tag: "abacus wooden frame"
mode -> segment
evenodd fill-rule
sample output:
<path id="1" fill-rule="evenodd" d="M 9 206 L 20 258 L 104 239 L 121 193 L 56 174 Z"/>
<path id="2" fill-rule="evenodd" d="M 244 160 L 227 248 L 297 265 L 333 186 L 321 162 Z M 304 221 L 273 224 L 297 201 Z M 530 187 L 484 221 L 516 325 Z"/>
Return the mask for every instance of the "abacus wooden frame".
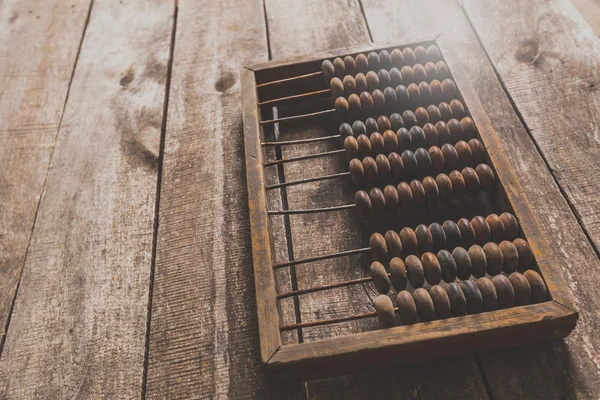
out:
<path id="1" fill-rule="evenodd" d="M 504 152 L 489 119 L 457 58 L 445 51 L 434 38 L 400 43 L 383 43 L 366 47 L 344 48 L 316 55 L 260 64 L 242 69 L 243 115 L 248 193 L 261 355 L 267 374 L 284 375 L 305 380 L 358 372 L 369 369 L 420 362 L 492 349 L 516 346 L 566 337 L 574 328 L 579 315 L 576 306 L 561 274 L 557 259 L 529 204 Z M 421 44 L 426 45 L 435 43 L 442 53 L 487 150 L 490 163 L 496 174 L 506 202 L 511 206 L 533 251 L 540 271 L 547 285 L 551 300 L 543 303 L 411 325 L 379 330 L 319 341 L 287 345 L 282 345 L 279 328 L 280 324 L 272 256 L 273 252 L 266 198 L 260 119 L 256 81 L 256 74 L 271 72 L 283 67 L 303 73 L 307 64 L 350 54 Z"/>

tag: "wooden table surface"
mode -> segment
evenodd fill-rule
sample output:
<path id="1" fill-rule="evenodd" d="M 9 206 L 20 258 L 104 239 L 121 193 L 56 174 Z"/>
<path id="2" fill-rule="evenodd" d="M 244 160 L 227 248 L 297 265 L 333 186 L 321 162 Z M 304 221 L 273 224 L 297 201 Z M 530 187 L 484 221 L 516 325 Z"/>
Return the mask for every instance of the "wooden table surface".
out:
<path id="1" fill-rule="evenodd" d="M 449 0 L 245 0 L 199 1 L 131 0 L 11 1 L 0 1 L 0 233 L 0 324 L 4 329 L 0 347 L 0 399 L 58 398 L 256 398 L 429 399 L 436 398 L 553 399 L 596 398 L 600 387 L 600 264 L 598 247 L 600 243 L 600 0 Z M 239 76 L 240 66 L 347 46 L 436 34 L 445 47 L 459 54 L 533 207 L 561 258 L 563 271 L 582 313 L 576 330 L 566 340 L 413 366 L 296 384 L 269 380 L 261 373 L 247 205 Z"/>

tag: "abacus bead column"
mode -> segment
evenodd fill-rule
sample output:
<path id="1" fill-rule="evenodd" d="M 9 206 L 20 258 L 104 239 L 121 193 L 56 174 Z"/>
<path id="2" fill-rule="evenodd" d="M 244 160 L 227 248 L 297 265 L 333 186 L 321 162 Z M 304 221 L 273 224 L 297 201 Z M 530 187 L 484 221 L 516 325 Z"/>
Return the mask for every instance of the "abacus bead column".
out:
<path id="1" fill-rule="evenodd" d="M 369 65 L 367 57 L 363 54 L 358 54 L 355 59 L 356 63 L 357 70 L 361 73 L 367 73 L 369 70 Z"/>
<path id="2" fill-rule="evenodd" d="M 394 113 L 390 116 L 389 121 L 390 119 L 391 128 L 393 131 L 397 131 L 401 128 L 404 127 L 404 122 L 400 114 L 396 113 Z"/>
<path id="3" fill-rule="evenodd" d="M 455 144 L 455 148 L 457 152 L 458 156 L 458 161 L 460 166 L 464 167 L 468 165 L 472 162 L 473 154 L 471 149 L 467 142 L 463 141 L 460 141 Z"/>
<path id="4" fill-rule="evenodd" d="M 398 147 L 400 151 L 408 150 L 408 149 L 412 148 L 412 139 L 410 133 L 410 132 L 407 128 L 403 127 L 402 127 L 398 129 L 396 134 L 398 139 Z"/>
<path id="5" fill-rule="evenodd" d="M 453 196 L 453 191 L 452 184 L 449 177 L 445 173 L 441 173 L 436 176 L 436 183 L 438 187 L 439 195 L 441 200 L 445 202 L 449 202 Z M 433 157 L 432 157 L 432 164 L 434 159 Z M 436 169 L 435 164 L 434 165 L 434 169 Z M 431 157 L 431 151 L 430 154 Z"/>
<path id="6" fill-rule="evenodd" d="M 398 295 L 396 300 L 398 307 L 398 312 L 401 320 L 403 324 L 414 324 L 417 320 L 417 311 L 415 303 L 411 294 L 407 290 L 402 290 Z"/>
<path id="7" fill-rule="evenodd" d="M 503 240 L 505 234 L 505 230 L 503 224 L 498 215 L 494 214 L 491 214 L 486 217 L 487 222 L 490 227 L 492 241 L 499 243 Z"/>
<path id="8" fill-rule="evenodd" d="M 380 69 L 380 59 L 378 54 L 374 52 L 370 52 L 367 56 L 368 61 L 370 69 L 376 71 Z"/>
<path id="9" fill-rule="evenodd" d="M 481 216 L 477 216 L 470 220 L 476 235 L 476 241 L 481 247 L 491 240 L 491 231 L 489 226 L 486 220 Z"/>
<path id="10" fill-rule="evenodd" d="M 365 178 L 365 174 L 362 162 L 359 159 L 355 158 L 350 161 L 349 168 L 351 178 L 356 187 L 360 187 L 363 183 Z"/>
<path id="11" fill-rule="evenodd" d="M 451 136 L 450 131 L 447 125 L 444 121 L 438 121 L 435 125 L 436 129 L 438 133 L 439 143 L 442 144 L 448 143 L 452 140 Z"/>
<path id="12" fill-rule="evenodd" d="M 440 263 L 442 279 L 446 282 L 449 283 L 453 282 L 456 278 L 457 274 L 457 266 L 455 261 L 450 252 L 446 250 L 440 250 L 437 254 L 437 258 L 439 263 Z"/>
<path id="13" fill-rule="evenodd" d="M 442 225 L 443 228 L 446 235 L 448 248 L 453 249 L 461 244 L 462 240 L 461 234 L 459 229 L 456 223 L 450 220 L 446 220 Z"/>
<path id="14" fill-rule="evenodd" d="M 427 76 L 426 71 L 424 67 L 421 63 L 418 63 L 413 66 L 413 68 L 415 83 L 421 82 L 426 80 Z"/>
<path id="15" fill-rule="evenodd" d="M 357 140 L 352 136 L 348 136 L 344 141 L 345 155 L 347 160 L 351 160 L 357 156 L 359 152 L 359 149 Z"/>
<path id="16" fill-rule="evenodd" d="M 382 191 L 378 187 L 372 188 L 369 194 L 371 200 L 372 208 L 374 213 L 380 216 L 384 215 L 386 208 L 385 198 Z"/>
<path id="17" fill-rule="evenodd" d="M 432 239 L 430 231 L 426 225 L 421 224 L 416 227 L 415 232 L 416 238 L 417 236 L 418 249 L 420 253 L 424 253 L 432 250 Z"/>
<path id="18" fill-rule="evenodd" d="M 519 263 L 519 259 L 517 250 L 513 243 L 504 239 L 499 245 L 503 255 L 504 267 L 504 272 L 508 274 L 516 271 Z"/>
<path id="19" fill-rule="evenodd" d="M 452 315 L 456 317 L 461 316 L 465 316 L 466 312 L 467 305 L 465 296 L 461 289 L 456 283 L 452 282 L 446 288 L 446 292 L 450 301 Z"/>
<path id="20" fill-rule="evenodd" d="M 353 134 L 356 138 L 357 137 L 362 134 L 362 135 L 366 135 L 367 133 L 367 129 L 365 125 L 362 121 L 358 120 L 357 120 L 353 122 L 352 127 Z"/>
<path id="21" fill-rule="evenodd" d="M 397 106 L 397 97 L 395 92 L 393 88 L 391 87 L 386 87 L 383 92 L 384 94 L 385 103 L 389 110 L 393 110 L 398 107 Z"/>
<path id="22" fill-rule="evenodd" d="M 442 120 L 441 112 L 439 108 L 435 105 L 434 104 L 430 104 L 427 108 L 427 112 L 429 116 L 429 119 L 432 124 L 434 124 Z M 420 87 L 420 91 L 423 92 L 423 91 Z M 434 129 L 436 127 L 432 125 Z M 436 132 L 436 137 L 437 135 L 437 130 Z M 437 145 L 437 139 L 436 141 L 435 145 L 436 143 Z"/>
<path id="23" fill-rule="evenodd" d="M 411 47 L 406 47 L 402 49 L 402 53 L 405 64 L 410 65 L 412 65 L 416 63 L 416 57 L 414 51 Z"/>
<path id="24" fill-rule="evenodd" d="M 438 107 L 440 111 L 441 119 L 445 121 L 449 121 L 453 118 L 453 114 L 451 108 L 448 103 L 444 102 L 440 102 L 438 106 Z"/>
<path id="25" fill-rule="evenodd" d="M 426 322 L 434 320 L 435 318 L 434 306 L 431 298 L 429 294 L 424 288 L 418 288 L 413 292 L 413 296 L 419 317 L 421 321 Z"/>
<path id="26" fill-rule="evenodd" d="M 410 129 L 411 141 L 413 147 L 416 148 L 421 148 L 425 146 L 426 146 L 426 138 L 423 129 L 419 126 L 415 125 Z"/>
<path id="27" fill-rule="evenodd" d="M 424 270 L 425 278 L 430 285 L 437 285 L 441 280 L 441 267 L 439 262 L 437 258 L 434 254 L 430 252 L 425 252 L 421 257 L 421 261 Z"/>
<path id="28" fill-rule="evenodd" d="M 482 296 L 477 286 L 474 282 L 469 280 L 465 280 L 458 284 L 461 289 L 464 293 L 467 304 L 467 313 L 472 314 L 481 313 L 483 310 L 483 301 Z"/>
<path id="29" fill-rule="evenodd" d="M 428 152 L 425 148 L 421 147 L 415 151 L 415 157 L 417 161 L 417 168 L 418 172 L 422 175 L 427 175 L 430 171 L 432 166 L 432 162 Z M 423 183 L 425 184 L 425 180 Z M 422 132 L 422 130 L 419 131 Z M 427 187 L 426 190 L 427 192 Z"/>
<path id="30" fill-rule="evenodd" d="M 345 91 L 344 90 L 344 85 L 341 79 L 334 77 L 330 82 L 330 90 L 331 88 L 333 98 L 337 98 L 341 96 L 344 96 Z"/>
<path id="31" fill-rule="evenodd" d="M 441 54 L 438 47 L 437 46 L 432 44 L 433 45 L 428 46 L 427 51 L 427 59 L 433 62 L 435 62 L 441 59 Z"/>
<path id="32" fill-rule="evenodd" d="M 427 62 L 428 58 L 428 54 L 426 48 L 423 46 L 419 45 L 414 49 L 415 57 L 417 62 L 423 64 Z"/>
<path id="33" fill-rule="evenodd" d="M 393 304 L 390 298 L 386 295 L 380 295 L 375 299 L 374 303 L 379 323 L 382 328 L 388 328 L 396 326 L 397 321 L 395 316 Z"/>
<path id="34" fill-rule="evenodd" d="M 458 154 L 454 146 L 448 143 L 447 143 L 442 146 L 441 150 L 444 157 L 445 165 L 445 169 L 456 169 L 458 166 Z"/>
<path id="35" fill-rule="evenodd" d="M 469 256 L 471 260 L 472 268 L 472 275 L 478 278 L 483 277 L 486 273 L 488 268 L 486 255 L 482 247 L 478 245 L 472 245 L 468 251 Z"/>
<path id="36" fill-rule="evenodd" d="M 454 196 L 458 199 L 464 199 L 466 195 L 466 184 L 463 175 L 459 171 L 455 170 L 450 173 L 449 177 L 452 184 Z"/>
<path id="37" fill-rule="evenodd" d="M 366 221 L 371 218 L 372 214 L 371 202 L 368 194 L 364 190 L 360 190 L 356 192 L 355 198 L 355 202 L 358 216 L 361 220 Z"/>
<path id="38" fill-rule="evenodd" d="M 502 252 L 500 248 L 496 243 L 492 242 L 488 242 L 482 247 L 486 255 L 488 272 L 491 275 L 497 275 L 502 273 L 504 261 Z"/>
<path id="39" fill-rule="evenodd" d="M 415 114 L 410 110 L 405 110 L 402 115 L 403 120 L 406 128 L 411 128 L 417 124 L 417 122 Z"/>
<path id="40" fill-rule="evenodd" d="M 388 252 L 391 257 L 402 257 L 403 252 L 402 249 L 402 244 L 399 235 L 393 230 L 388 230 L 384 236 Z"/>
<path id="41" fill-rule="evenodd" d="M 386 153 L 391 153 L 396 151 L 398 147 L 398 140 L 396 135 L 394 131 L 390 129 L 391 130 L 386 130 L 383 135 L 384 147 Z"/>
<path id="42" fill-rule="evenodd" d="M 382 115 L 377 118 L 377 124 L 380 132 L 384 132 L 391 129 L 391 123 L 389 119 L 384 115 Z"/>
<path id="43" fill-rule="evenodd" d="M 442 85 L 440 81 L 436 79 L 435 79 L 430 83 L 430 87 L 432 94 L 432 99 L 437 102 L 437 101 L 441 101 L 444 97 L 443 89 Z"/>
<path id="44" fill-rule="evenodd" d="M 374 261 L 370 267 L 370 273 L 374 284 L 378 292 L 382 294 L 388 294 L 390 287 L 390 283 L 388 275 L 384 265 L 377 261 Z"/>
<path id="45" fill-rule="evenodd" d="M 392 88 L 396 88 L 397 86 L 402 84 L 402 77 L 401 72 L 398 68 L 394 67 L 389 71 L 390 75 Z"/>
<path id="46" fill-rule="evenodd" d="M 379 128 L 377 123 L 374 118 L 370 117 L 366 119 L 364 125 L 365 123 L 367 133 L 370 134 L 374 132 L 379 131 Z"/>
<path id="47" fill-rule="evenodd" d="M 371 255 L 372 261 L 387 262 L 388 258 L 388 251 L 386 242 L 384 237 L 379 233 L 373 233 L 370 238 Z"/>
<path id="48" fill-rule="evenodd" d="M 429 115 L 427 111 L 424 107 L 419 107 L 415 110 L 415 114 L 417 121 L 418 125 L 424 125 L 429 122 Z"/>
<path id="49" fill-rule="evenodd" d="M 408 280 L 413 288 L 418 288 L 423 286 L 424 282 L 424 271 L 423 266 L 419 258 L 414 255 L 409 255 L 405 260 L 405 268 L 406 266 Z"/>
<path id="50" fill-rule="evenodd" d="M 434 309 L 436 316 L 443 319 L 451 317 L 451 308 L 450 301 L 446 292 L 442 287 L 438 285 L 433 285 L 430 290 L 430 295 L 434 305 Z"/>
<path id="51" fill-rule="evenodd" d="M 392 59 L 392 63 L 395 67 L 400 68 L 404 63 L 404 59 L 403 54 L 401 50 L 396 48 L 392 51 L 391 55 Z"/>
<path id="52" fill-rule="evenodd" d="M 379 81 L 379 88 L 382 90 L 390 86 L 391 84 L 391 79 L 390 75 L 388 71 L 384 69 L 380 69 L 377 73 Z"/>
<path id="53" fill-rule="evenodd" d="M 386 105 L 385 101 L 385 97 L 382 91 L 378 89 L 375 89 L 372 94 L 375 110 L 377 110 L 381 112 L 385 109 Z"/>
<path id="54" fill-rule="evenodd" d="M 373 112 L 375 108 L 374 101 L 370 93 L 366 91 L 363 91 L 360 95 L 359 97 L 362 109 L 365 115 L 371 115 Z"/>
<path id="55" fill-rule="evenodd" d="M 428 205 L 433 206 L 437 205 L 440 197 L 439 193 L 439 189 L 435 181 L 432 177 L 428 176 L 423 179 L 423 187 L 425 191 L 427 203 Z"/>
<path id="56" fill-rule="evenodd" d="M 360 115 L 362 111 L 362 108 L 360 99 L 358 95 L 354 93 L 351 93 L 348 98 L 349 112 L 353 115 Z"/>
<path id="57" fill-rule="evenodd" d="M 472 269 L 472 265 L 471 260 L 468 253 L 463 247 L 457 247 L 453 250 L 452 254 L 457 266 L 457 275 L 459 279 L 464 280 L 468 279 L 470 277 Z"/>
<path id="58" fill-rule="evenodd" d="M 413 199 L 414 203 L 417 208 L 424 208 L 426 203 L 426 196 L 424 188 L 422 184 L 419 180 L 414 180 L 410 182 L 410 187 L 413 194 Z"/>
<path id="59" fill-rule="evenodd" d="M 401 68 L 401 73 L 403 84 L 405 86 L 409 84 L 414 82 L 415 79 L 414 72 L 413 68 L 408 65 L 406 65 Z"/>
<path id="60" fill-rule="evenodd" d="M 390 262 L 390 275 L 391 281 L 393 286 L 396 291 L 400 291 L 405 289 L 407 285 L 407 274 L 404 262 L 398 257 L 394 257 Z"/>
<path id="61" fill-rule="evenodd" d="M 391 185 L 387 185 L 384 189 L 383 193 L 384 195 L 386 205 L 388 212 L 392 213 L 392 214 L 397 212 L 399 208 L 399 197 L 397 191 L 395 187 Z M 384 157 L 387 163 L 387 158 L 382 155 L 378 156 Z"/>
<path id="62" fill-rule="evenodd" d="M 477 139 L 471 139 L 468 143 L 470 148 L 472 152 L 472 160 L 474 164 L 479 164 L 485 162 L 486 152 L 484 145 Z M 480 180 L 481 182 L 481 175 Z"/>
<path id="63" fill-rule="evenodd" d="M 418 85 L 414 83 L 410 83 L 407 88 L 409 96 L 409 103 L 413 108 L 418 106 L 421 102 L 420 90 L 419 89 Z"/>
<path id="64" fill-rule="evenodd" d="M 429 225 L 429 229 L 431 233 L 432 237 L 432 247 L 436 252 L 446 247 L 446 237 L 443 228 L 438 222 L 434 222 Z"/>
<path id="65" fill-rule="evenodd" d="M 344 87 L 344 92 L 345 96 L 349 96 L 352 94 L 356 93 L 356 83 L 354 77 L 350 76 L 351 75 L 347 75 L 343 78 L 342 82 Z"/>
<path id="66" fill-rule="evenodd" d="M 384 49 L 379 52 L 379 56 L 381 68 L 389 70 L 392 66 L 392 58 L 390 54 L 387 50 Z"/>
<path id="67" fill-rule="evenodd" d="M 341 79 L 342 78 L 346 75 L 344 61 L 340 58 L 338 57 L 334 59 L 333 64 L 336 76 Z"/>
<path id="68" fill-rule="evenodd" d="M 459 100 L 455 99 L 452 99 L 449 104 L 452 110 L 453 115 L 458 119 L 462 120 L 465 116 L 465 110 L 463 105 Z"/>
<path id="69" fill-rule="evenodd" d="M 515 240 L 518 235 L 519 226 L 517 221 L 513 214 L 505 212 L 500 215 L 500 218 L 504 226 L 505 230 L 505 239 L 511 241 Z"/>
<path id="70" fill-rule="evenodd" d="M 471 196 L 477 195 L 480 191 L 480 182 L 476 173 L 473 169 L 469 167 L 465 167 L 461 172 L 465 181 L 467 193 Z"/>
<path id="71" fill-rule="evenodd" d="M 476 168 L 476 172 L 479 178 L 482 189 L 487 192 L 493 192 L 496 187 L 495 175 L 491 168 L 487 164 L 481 163 Z"/>
<path id="72" fill-rule="evenodd" d="M 390 164 L 391 172 L 393 179 L 397 181 L 401 179 L 404 173 L 404 168 L 402 160 L 400 156 L 400 155 L 395 152 L 391 152 L 388 156 L 388 160 Z"/>
<path id="73" fill-rule="evenodd" d="M 537 272 L 533 270 L 527 270 L 523 275 L 527 280 L 531 288 L 531 303 L 538 303 L 546 301 L 547 295 L 547 290 L 543 280 Z"/>
<path id="74" fill-rule="evenodd" d="M 450 79 L 444 79 L 442 82 L 442 86 L 444 94 L 445 100 L 449 101 L 457 97 L 458 93 L 458 90 L 454 81 Z"/>
<path id="75" fill-rule="evenodd" d="M 339 128 L 339 133 L 341 136 L 344 139 L 350 136 L 353 136 L 353 131 L 351 126 L 350 125 L 350 124 L 344 122 L 344 123 L 341 124 Z"/>
<path id="76" fill-rule="evenodd" d="M 365 157 L 362 162 L 364 170 L 365 178 L 368 184 L 373 184 L 377 182 L 378 176 L 378 167 L 374 159 L 370 157 Z"/>
<path id="77" fill-rule="evenodd" d="M 532 267 L 534 257 L 533 252 L 530 246 L 526 240 L 518 238 L 513 241 L 514 246 L 517 250 L 519 257 L 519 271 L 523 272 Z"/>
<path id="78" fill-rule="evenodd" d="M 492 282 L 496 291 L 497 297 L 497 304 L 499 309 L 503 309 L 513 307 L 515 304 L 515 295 L 514 290 L 509 280 L 504 275 L 500 274 L 493 277 Z"/>
<path id="79" fill-rule="evenodd" d="M 433 62 L 428 62 L 424 64 L 424 67 L 427 75 L 427 79 L 431 81 L 437 79 L 438 74 L 437 69 L 437 68 Z"/>
<path id="80" fill-rule="evenodd" d="M 383 136 L 378 132 L 373 132 L 370 136 L 371 149 L 372 149 L 373 154 L 379 154 L 383 153 L 384 149 L 384 145 Z"/>
<path id="81" fill-rule="evenodd" d="M 365 74 L 361 73 L 356 74 L 355 79 L 356 89 L 357 93 L 362 93 L 367 91 L 368 90 L 368 86 Z"/>
<path id="82" fill-rule="evenodd" d="M 397 187 L 398 194 L 399 194 L 400 203 L 402 208 L 405 212 L 412 209 L 414 204 L 413 203 L 413 197 L 412 192 L 409 185 L 405 182 L 401 182 Z M 405 251 L 407 251 L 403 240 L 403 244 Z M 412 229 L 408 228 L 403 229 L 410 229 L 412 232 Z M 415 238 L 415 244 L 416 242 L 416 236 Z M 402 238 L 402 234 L 400 237 Z"/>
<path id="83" fill-rule="evenodd" d="M 322 63 L 322 69 L 324 76 L 326 82 L 330 82 L 330 81 L 335 75 L 335 69 L 333 63 L 329 60 L 324 60 Z"/>
<path id="84" fill-rule="evenodd" d="M 483 302 L 483 310 L 487 312 L 488 311 L 493 311 L 498 309 L 498 301 L 495 287 L 490 279 L 483 277 L 476 280 L 476 284 L 481 294 Z"/>
<path id="85" fill-rule="evenodd" d="M 436 62 L 436 67 L 438 71 L 438 79 L 442 79 L 446 78 L 450 76 L 450 72 L 448 67 L 446 63 L 443 61 L 440 61 Z"/>
<path id="86" fill-rule="evenodd" d="M 437 131 L 435 127 L 432 123 L 428 123 L 423 126 L 423 131 L 426 139 L 427 147 L 428 145 L 431 149 L 431 146 L 436 146 L 439 144 L 438 135 Z"/>
<path id="87" fill-rule="evenodd" d="M 463 131 L 465 135 L 468 139 L 474 138 L 476 134 L 476 130 L 475 125 L 473 121 L 470 117 L 465 117 L 460 120 L 460 123 L 463 129 Z M 459 117 L 455 115 L 455 118 L 459 118 Z"/>
<path id="88" fill-rule="evenodd" d="M 347 100 L 343 97 L 338 97 L 335 102 L 335 109 L 339 120 L 345 120 L 347 117 L 349 113 L 349 105 Z"/>
<path id="89" fill-rule="evenodd" d="M 354 76 L 356 73 L 357 67 L 356 69 L 356 64 L 355 60 L 351 55 L 350 57 L 349 55 L 344 57 L 345 71 L 346 74 Z"/>
<path id="90" fill-rule="evenodd" d="M 517 272 L 513 272 L 508 278 L 514 290 L 515 296 L 515 305 L 517 306 L 526 305 L 531 303 L 531 288 L 528 281 L 521 273 Z"/>
<path id="91" fill-rule="evenodd" d="M 471 246 L 475 244 L 476 238 L 475 233 L 470 221 L 465 218 L 461 218 L 457 223 L 457 225 L 461 234 L 462 243 L 465 248 Z"/>
<path id="92" fill-rule="evenodd" d="M 368 91 L 373 92 L 374 90 L 379 88 L 379 78 L 376 72 L 372 71 L 368 71 L 370 72 L 367 72 L 366 76 Z"/>
<path id="93" fill-rule="evenodd" d="M 401 155 L 402 162 L 403 162 L 405 172 L 407 177 L 412 177 L 416 175 L 418 166 L 415 154 L 409 150 L 404 150 Z"/>

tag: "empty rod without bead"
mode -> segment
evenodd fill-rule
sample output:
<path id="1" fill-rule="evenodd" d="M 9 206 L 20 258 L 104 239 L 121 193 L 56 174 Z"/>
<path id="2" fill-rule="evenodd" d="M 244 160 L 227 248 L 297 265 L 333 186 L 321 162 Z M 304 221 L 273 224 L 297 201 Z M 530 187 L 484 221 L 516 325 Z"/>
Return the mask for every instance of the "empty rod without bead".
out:
<path id="1" fill-rule="evenodd" d="M 332 89 L 317 90 L 319 91 L 308 92 L 290 96 L 287 96 L 279 98 L 268 100 L 263 101 L 258 103 L 260 107 L 261 106 L 292 100 L 321 95 L 322 94 L 330 94 Z"/>
<path id="2" fill-rule="evenodd" d="M 362 248 L 349 250 L 330 254 L 308 258 L 296 260 L 291 261 L 283 263 L 273 265 L 273 269 L 277 269 L 294 265 L 319 261 L 340 257 L 364 253 L 371 250 L 370 246 L 365 248 Z"/>
<path id="3" fill-rule="evenodd" d="M 285 187 L 301 184 L 319 181 L 338 178 L 348 176 L 350 175 L 350 172 L 343 172 L 341 173 L 321 176 L 286 182 L 266 186 L 266 190 L 270 190 Z"/>
<path id="4" fill-rule="evenodd" d="M 330 109 L 326 110 L 309 113 L 291 116 L 274 119 L 262 121 L 259 123 L 262 125 L 273 123 L 292 121 L 299 120 L 307 118 L 311 118 L 331 114 L 335 112 L 335 109 Z"/>
<path id="5" fill-rule="evenodd" d="M 266 86 L 278 84 L 292 81 L 322 75 L 323 73 L 322 71 L 319 71 L 315 72 L 282 79 L 268 82 L 260 84 L 257 85 L 257 88 L 265 87 Z"/>
<path id="6" fill-rule="evenodd" d="M 288 325 L 284 325 L 280 327 L 280 331 L 286 331 L 317 326 L 333 324 L 349 321 L 368 318 L 377 316 L 377 314 L 374 310 L 373 312 L 358 314 L 353 315 L 344 317 L 313 321 L 305 322 L 294 324 Z M 398 312 L 398 308 L 394 308 L 394 312 Z"/>
<path id="7" fill-rule="evenodd" d="M 313 138 L 303 139 L 292 140 L 288 141 L 274 142 L 264 142 L 260 144 L 263 146 L 270 146 L 289 145 L 302 144 L 307 143 L 311 143 L 336 139 L 341 138 L 341 135 L 333 135 L 329 136 L 325 136 Z"/>
<path id="8" fill-rule="evenodd" d="M 284 293 L 277 295 L 277 298 L 280 299 L 295 296 L 327 290 L 359 284 L 363 283 L 367 283 L 372 281 L 372 277 L 366 277 L 360 278 L 339 282 L 333 284 L 318 286 L 313 287 L 305 289 L 300 289 Z"/>
<path id="9" fill-rule="evenodd" d="M 271 161 L 263 163 L 264 167 L 270 166 L 292 162 L 310 159 L 316 158 L 345 153 L 345 148 L 336 150 L 325 152 L 294 157 L 288 158 L 284 158 L 279 160 Z"/>
<path id="10" fill-rule="evenodd" d="M 348 204 L 346 205 L 320 208 L 310 209 L 283 210 L 278 210 L 268 211 L 268 215 L 280 215 L 291 214 L 289 215 L 298 214 L 305 214 L 316 213 L 327 212 L 350 209 L 357 206 L 354 204 Z"/>

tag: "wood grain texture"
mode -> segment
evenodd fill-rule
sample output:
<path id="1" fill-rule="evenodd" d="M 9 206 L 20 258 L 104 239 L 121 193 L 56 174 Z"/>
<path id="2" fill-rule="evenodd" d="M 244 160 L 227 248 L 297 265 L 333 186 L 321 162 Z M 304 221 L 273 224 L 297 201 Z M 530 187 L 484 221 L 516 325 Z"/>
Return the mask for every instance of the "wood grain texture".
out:
<path id="1" fill-rule="evenodd" d="M 464 6 L 495 67 L 556 179 L 570 202 L 577 217 L 597 247 L 600 242 L 600 201 L 597 194 L 599 187 L 594 177 L 600 165 L 597 155 L 600 148 L 598 136 L 600 97 L 597 86 L 600 42 L 578 11 L 567 1 L 507 2 L 501 7 L 490 7 L 474 1 L 466 1 Z M 536 207 L 542 223 L 555 241 L 553 245 L 564 255 L 563 273 L 575 295 L 581 315 L 576 331 L 555 351 L 563 363 L 573 396 L 589 398 L 600 384 L 600 364 L 596 356 L 599 350 L 600 338 L 597 334 L 598 308 L 600 304 L 600 290 L 597 284 L 599 278 L 600 262 L 578 226 L 572 212 L 553 189 L 554 185 L 545 178 L 524 186 L 528 188 L 527 196 Z M 532 174 L 531 157 L 524 157 L 523 147 L 514 147 L 517 158 L 528 175 Z M 521 129 L 520 138 L 526 136 Z M 502 31 L 502 41 L 497 36 Z M 544 187 L 539 183 L 548 182 Z"/>
<path id="2" fill-rule="evenodd" d="M 65 110 L 29 250 L 0 366 L 0 397 L 16 399 L 49 398 L 132 398 L 140 396 L 143 372 L 158 157 L 173 8 L 171 3 L 133 1 L 126 4 L 95 0 Z"/>
<path id="3" fill-rule="evenodd" d="M 600 36 L 600 0 L 571 0 L 571 2 L 585 19 L 596 34 L 598 36 Z"/>
<path id="4" fill-rule="evenodd" d="M 247 191 L 245 178 L 240 86 L 241 65 L 267 60 L 268 54 L 262 3 L 237 1 L 180 1 L 178 14 L 166 134 L 152 311 L 147 383 L 147 398 L 266 398 L 283 395 L 263 377 L 260 367 L 260 354 L 253 279 Z M 289 386 L 287 396 L 299 396 L 301 387 Z"/>
<path id="5" fill-rule="evenodd" d="M 0 298 L 0 328 L 3 337 L 21 273 L 47 171 L 55 141 L 79 47 L 84 30 L 91 0 L 78 0 L 73 2 L 49 1 L 41 3 L 35 1 L 3 2 L 0 6 L 0 65 L 0 157 L 3 169 L 0 175 Z"/>

